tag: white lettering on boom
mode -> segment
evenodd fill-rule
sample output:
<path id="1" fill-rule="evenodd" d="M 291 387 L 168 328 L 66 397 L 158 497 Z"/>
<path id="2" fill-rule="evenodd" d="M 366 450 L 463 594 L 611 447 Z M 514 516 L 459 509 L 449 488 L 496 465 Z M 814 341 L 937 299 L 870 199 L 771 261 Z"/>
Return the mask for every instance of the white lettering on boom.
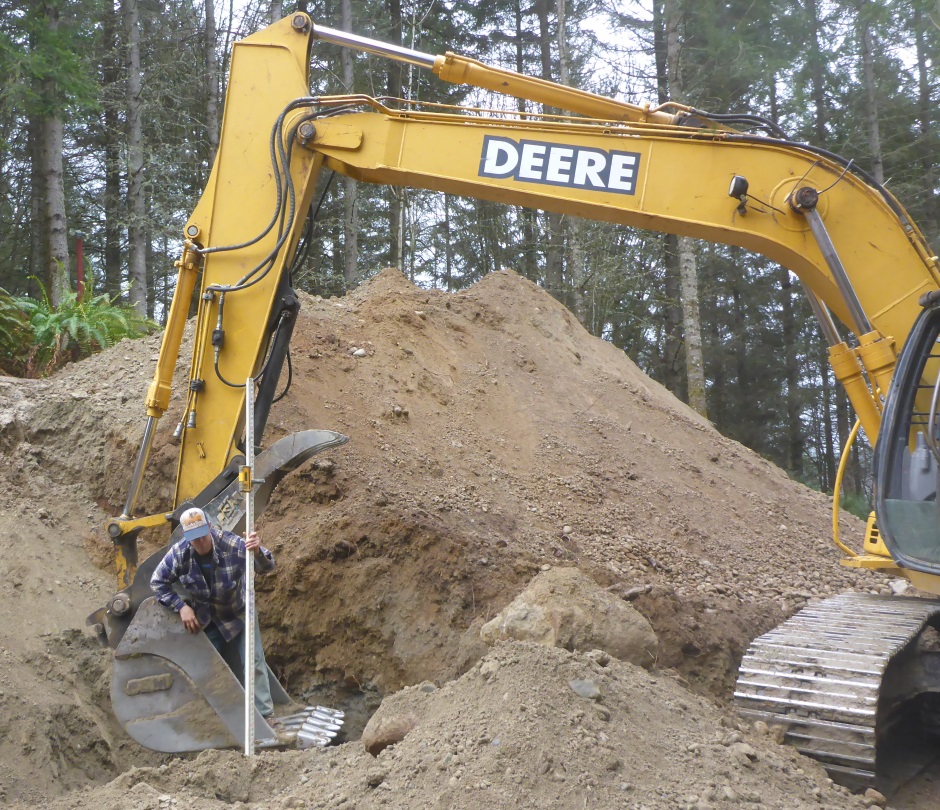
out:
<path id="1" fill-rule="evenodd" d="M 502 179 L 512 178 L 518 181 L 571 187 L 626 194 L 635 194 L 640 157 L 639 153 L 583 147 L 522 139 L 518 141 L 509 138 L 486 135 L 484 140 L 478 176 Z"/>
<path id="2" fill-rule="evenodd" d="M 582 187 L 605 188 L 605 184 L 600 173 L 606 168 L 607 160 L 607 154 L 593 150 L 583 149 L 578 152 L 574 178 L 574 184 Z"/>

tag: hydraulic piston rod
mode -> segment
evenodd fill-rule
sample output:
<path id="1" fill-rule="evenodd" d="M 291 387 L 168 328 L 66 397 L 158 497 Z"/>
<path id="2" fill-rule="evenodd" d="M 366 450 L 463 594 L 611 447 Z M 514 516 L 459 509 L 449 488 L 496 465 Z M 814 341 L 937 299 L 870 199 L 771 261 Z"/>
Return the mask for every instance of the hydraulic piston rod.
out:
<path id="1" fill-rule="evenodd" d="M 313 25 L 313 36 L 322 41 L 431 70 L 442 80 L 457 84 L 466 84 L 546 105 L 553 108 L 605 120 L 646 122 L 667 125 L 677 125 L 680 115 L 618 101 L 595 94 L 495 67 L 451 52 L 436 56 L 318 25 Z M 688 112 L 689 108 L 672 103 L 671 107 L 679 113 Z"/>
<path id="2" fill-rule="evenodd" d="M 143 475 L 147 466 L 153 442 L 157 418 L 153 416 L 147 416 L 142 440 L 123 512 L 119 519 L 126 520 L 132 517 L 138 498 Z"/>
<path id="3" fill-rule="evenodd" d="M 819 194 L 815 189 L 807 186 L 799 189 L 791 196 L 790 203 L 793 209 L 804 216 L 838 287 L 840 293 L 848 308 L 853 321 L 851 325 L 857 336 L 867 335 L 873 328 L 860 302 L 817 209 Z"/>
<path id="4" fill-rule="evenodd" d="M 435 61 L 435 56 L 407 48 L 386 43 L 316 24 L 313 28 L 313 36 L 317 39 L 343 47 L 388 58 L 393 60 L 415 65 L 427 69 L 433 69 Z"/>

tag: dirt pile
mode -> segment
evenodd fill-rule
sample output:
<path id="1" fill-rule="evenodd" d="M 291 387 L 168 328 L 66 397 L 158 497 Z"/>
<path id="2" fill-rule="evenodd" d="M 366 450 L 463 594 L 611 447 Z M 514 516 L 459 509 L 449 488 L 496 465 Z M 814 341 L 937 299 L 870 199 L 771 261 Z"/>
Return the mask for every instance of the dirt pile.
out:
<path id="1" fill-rule="evenodd" d="M 672 677 L 648 672 L 597 653 L 579 654 L 523 643 L 501 645 L 463 676 L 440 687 L 428 682 L 398 692 L 381 711 L 410 713 L 419 716 L 417 728 L 402 741 L 373 758 L 354 743 L 325 751 L 266 754 L 250 765 L 236 752 L 209 752 L 188 763 L 132 770 L 102 789 L 70 795 L 50 808 L 117 807 L 146 810 L 168 807 L 220 808 L 229 805 L 286 808 L 530 808 L 616 807 L 673 810 L 710 807 L 847 808 L 867 806 L 864 801 L 828 784 L 823 771 L 791 750 L 737 730 L 735 722 L 707 701 L 691 695 Z"/>
<path id="2" fill-rule="evenodd" d="M 740 732 L 727 709 L 735 668 L 747 642 L 814 598 L 847 589 L 888 591 L 888 579 L 843 569 L 829 540 L 829 500 L 789 480 L 781 471 L 720 434 L 638 370 L 620 350 L 589 336 L 566 310 L 537 287 L 511 273 L 497 273 L 456 296 L 417 289 L 395 271 L 386 271 L 344 299 L 305 299 L 293 342 L 293 388 L 273 411 L 265 443 L 296 430 L 322 426 L 350 435 L 349 445 L 309 462 L 283 482 L 260 522 L 261 538 L 278 555 L 278 575 L 261 584 L 260 609 L 269 661 L 292 693 L 347 707 L 354 739 L 384 695 L 421 683 L 400 698 L 426 703 L 425 718 L 405 740 L 373 760 L 355 741 L 328 751 L 265 755 L 248 769 L 237 754 L 215 752 L 192 759 L 160 759 L 129 742 L 107 713 L 107 657 L 75 630 L 111 593 L 103 519 L 121 510 L 143 422 L 141 404 L 159 346 L 157 338 L 123 344 L 41 383 L 0 382 L 0 475 L 14 496 L 5 512 L 4 562 L 9 586 L 0 598 L 9 621 L 0 631 L 1 786 L 8 801 L 59 801 L 61 807 L 214 807 L 238 801 L 265 807 L 428 807 L 441 792 L 444 807 L 558 806 L 667 807 L 741 804 L 754 794 L 766 807 L 856 806 L 812 765 L 771 741 Z M 511 643 L 488 652 L 478 633 L 540 570 L 573 565 L 644 614 L 659 638 L 658 668 L 652 675 L 614 660 Z M 140 508 L 152 513 L 168 507 L 176 457 L 166 438 L 180 415 L 178 394 L 162 424 Z M 593 681 L 602 694 L 598 701 L 573 692 L 570 680 Z M 860 523 L 846 516 L 845 535 L 860 536 Z M 165 539 L 153 536 L 143 552 Z"/>

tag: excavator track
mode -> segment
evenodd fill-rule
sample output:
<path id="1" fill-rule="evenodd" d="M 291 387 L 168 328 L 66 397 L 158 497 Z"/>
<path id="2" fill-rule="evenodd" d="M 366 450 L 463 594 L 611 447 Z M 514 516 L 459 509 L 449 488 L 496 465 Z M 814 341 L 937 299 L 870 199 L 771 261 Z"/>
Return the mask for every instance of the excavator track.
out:
<path id="1" fill-rule="evenodd" d="M 879 779 L 876 764 L 877 744 L 894 707 L 885 705 L 885 673 L 892 661 L 910 645 L 927 624 L 940 615 L 940 601 L 902 597 L 886 597 L 855 593 L 846 593 L 805 608 L 783 624 L 753 641 L 743 658 L 734 694 L 735 703 L 743 717 L 784 727 L 786 740 L 802 753 L 820 761 L 833 780 L 854 788 L 875 787 Z"/>

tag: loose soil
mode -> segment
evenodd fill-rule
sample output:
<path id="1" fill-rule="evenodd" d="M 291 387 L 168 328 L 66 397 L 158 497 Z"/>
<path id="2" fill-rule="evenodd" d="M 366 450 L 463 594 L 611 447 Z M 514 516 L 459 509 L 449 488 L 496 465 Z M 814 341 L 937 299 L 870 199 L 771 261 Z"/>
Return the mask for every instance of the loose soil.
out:
<path id="1" fill-rule="evenodd" d="M 307 462 L 282 483 L 258 524 L 263 541 L 278 557 L 278 575 L 259 582 L 259 606 L 268 660 L 293 695 L 348 710 L 347 740 L 331 749 L 262 753 L 251 761 L 229 750 L 172 758 L 139 748 L 109 713 L 109 655 L 84 631 L 84 619 L 114 592 L 114 572 L 103 522 L 122 508 L 143 424 L 142 404 L 159 347 L 159 336 L 119 345 L 41 382 L 0 378 L 0 476 L 9 495 L 2 506 L 0 609 L 7 618 L 0 631 L 0 800 L 12 807 L 95 808 L 352 808 L 679 807 L 853 808 L 869 802 L 832 784 L 820 767 L 736 717 L 729 703 L 737 665 L 748 642 L 813 600 L 846 590 L 890 593 L 890 578 L 843 568 L 830 538 L 830 501 L 726 437 L 640 372 L 622 351 L 587 334 L 567 310 L 536 286 L 510 272 L 495 273 L 458 295 L 420 289 L 389 269 L 343 299 L 303 298 L 292 350 L 293 384 L 272 414 L 265 443 L 298 429 L 331 428 L 350 436 L 349 444 Z M 651 672 L 591 651 L 506 642 L 487 648 L 478 629 L 511 601 L 537 573 L 551 566 L 576 566 L 645 615 L 659 638 L 659 657 Z M 168 440 L 183 403 L 177 393 L 161 426 L 139 508 L 149 514 L 170 508 L 176 452 Z M 384 697 L 383 711 L 401 711 L 418 723 L 403 741 L 372 757 L 357 739 Z M 893 809 L 926 810 L 940 803 L 940 767 L 890 799 Z M 843 514 L 843 537 L 861 538 L 863 524 Z M 166 536 L 155 532 L 142 541 L 141 557 L 163 544 Z M 594 697 L 580 697 L 571 685 L 582 680 L 597 687 Z"/>

